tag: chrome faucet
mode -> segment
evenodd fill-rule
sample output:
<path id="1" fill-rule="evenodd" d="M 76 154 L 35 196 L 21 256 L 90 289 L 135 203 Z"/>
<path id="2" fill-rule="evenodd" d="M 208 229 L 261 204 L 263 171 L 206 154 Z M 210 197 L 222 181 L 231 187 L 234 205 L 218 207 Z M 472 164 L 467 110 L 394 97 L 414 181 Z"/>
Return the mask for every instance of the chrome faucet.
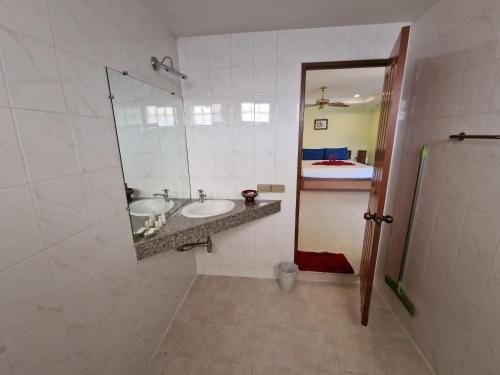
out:
<path id="1" fill-rule="evenodd" d="M 163 193 L 156 193 L 152 195 L 155 197 L 163 197 L 167 202 L 169 199 L 169 189 L 162 189 Z"/>
<path id="2" fill-rule="evenodd" d="M 206 194 L 204 194 L 204 190 L 202 189 L 198 189 L 199 195 L 199 203 L 204 203 L 205 197 L 206 199 Z"/>

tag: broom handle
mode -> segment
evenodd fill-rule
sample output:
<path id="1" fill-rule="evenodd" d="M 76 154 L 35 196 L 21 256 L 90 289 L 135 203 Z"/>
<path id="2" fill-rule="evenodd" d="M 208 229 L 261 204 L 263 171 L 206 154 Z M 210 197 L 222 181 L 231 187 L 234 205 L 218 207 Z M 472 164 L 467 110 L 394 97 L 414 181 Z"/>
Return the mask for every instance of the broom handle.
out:
<path id="1" fill-rule="evenodd" d="M 424 166 L 429 152 L 428 148 L 425 144 L 421 149 L 420 156 L 420 160 L 418 172 L 416 180 L 415 188 L 408 226 L 407 232 L 404 245 L 404 249 L 401 261 L 400 269 L 398 279 L 400 283 L 403 279 L 404 273 L 407 256 L 411 235 L 414 219 L 416 211 L 418 198 Z"/>

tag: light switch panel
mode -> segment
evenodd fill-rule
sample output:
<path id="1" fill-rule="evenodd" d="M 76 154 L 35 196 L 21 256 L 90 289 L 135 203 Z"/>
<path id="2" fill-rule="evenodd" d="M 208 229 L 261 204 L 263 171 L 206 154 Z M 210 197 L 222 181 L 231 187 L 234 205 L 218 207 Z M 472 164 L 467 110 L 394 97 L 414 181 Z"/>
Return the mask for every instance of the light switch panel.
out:
<path id="1" fill-rule="evenodd" d="M 257 187 L 258 192 L 263 193 L 284 193 L 285 191 L 285 185 L 275 184 L 258 184 Z"/>
<path id="2" fill-rule="evenodd" d="M 275 184 L 271 185 L 271 192 L 276 193 L 284 193 L 285 191 L 285 185 L 278 184 Z"/>
<path id="3" fill-rule="evenodd" d="M 258 184 L 257 187 L 257 191 L 260 193 L 266 193 L 271 192 L 271 185 L 269 184 Z"/>

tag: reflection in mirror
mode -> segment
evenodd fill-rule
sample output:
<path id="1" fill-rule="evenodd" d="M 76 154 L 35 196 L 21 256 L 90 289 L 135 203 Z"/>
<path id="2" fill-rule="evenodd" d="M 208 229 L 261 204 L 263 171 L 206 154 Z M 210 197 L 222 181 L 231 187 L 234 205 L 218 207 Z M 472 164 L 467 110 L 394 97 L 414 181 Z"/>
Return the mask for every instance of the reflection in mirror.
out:
<path id="1" fill-rule="evenodd" d="M 155 214 L 155 221 L 161 221 L 162 216 L 168 216 L 181 206 L 185 201 L 190 199 L 190 188 L 183 107 L 182 98 L 152 86 L 123 73 L 108 68 L 107 71 L 119 146 L 132 226 L 136 238 L 142 238 L 140 229 L 149 226 L 146 222 Z"/>

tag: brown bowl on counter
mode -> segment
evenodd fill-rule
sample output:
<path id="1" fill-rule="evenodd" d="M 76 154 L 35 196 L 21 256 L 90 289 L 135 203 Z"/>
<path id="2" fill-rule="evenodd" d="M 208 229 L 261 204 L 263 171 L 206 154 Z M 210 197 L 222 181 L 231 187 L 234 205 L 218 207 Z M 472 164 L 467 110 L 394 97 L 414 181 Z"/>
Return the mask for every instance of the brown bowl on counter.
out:
<path id="1" fill-rule="evenodd" d="M 259 193 L 255 190 L 247 189 L 249 190 L 243 190 L 241 194 L 245 199 L 245 205 L 254 205 L 255 203 L 255 198 L 258 194 Z"/>

